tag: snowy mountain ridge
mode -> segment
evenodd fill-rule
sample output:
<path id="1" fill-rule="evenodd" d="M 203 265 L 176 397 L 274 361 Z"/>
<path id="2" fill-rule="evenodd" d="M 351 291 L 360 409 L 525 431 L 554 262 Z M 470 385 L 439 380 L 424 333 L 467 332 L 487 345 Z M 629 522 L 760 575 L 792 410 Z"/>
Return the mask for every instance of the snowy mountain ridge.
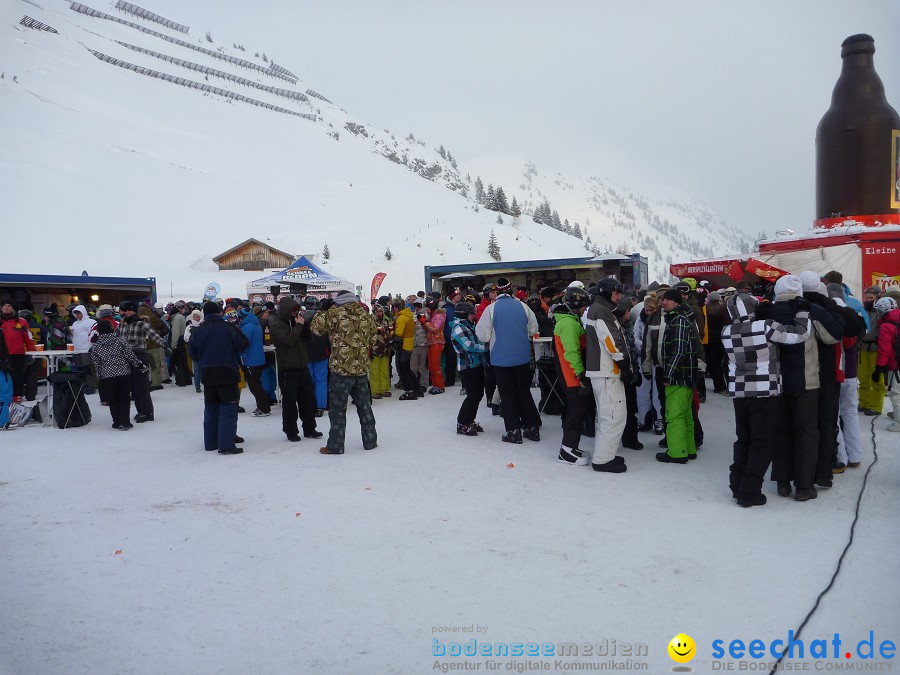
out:
<path id="1" fill-rule="evenodd" d="M 219 272 L 210 259 L 246 238 L 270 239 L 277 248 L 306 253 L 329 247 L 330 257 L 316 261 L 365 287 L 376 272 L 386 272 L 385 291 L 402 292 L 421 288 L 423 266 L 488 261 L 488 242 L 493 232 L 502 260 L 578 257 L 604 251 L 640 251 L 650 259 L 651 278 L 667 278 L 669 262 L 736 250 L 741 236 L 716 214 L 684 195 L 654 190 L 652 198 L 607 178 L 553 174 L 517 158 L 484 158 L 458 163 L 450 151 L 361 122 L 295 74 L 303 64 L 274 64 L 264 51 L 251 55 L 238 43 L 218 44 L 210 33 L 153 14 L 152 8 L 109 0 L 87 4 L 57 0 L 11 2 L 0 28 L 0 94 L 3 98 L 0 171 L 11 232 L 3 238 L 12 251 L 32 251 L 36 241 L 44 244 L 40 255 L 9 258 L 5 271 L 103 274 L 157 277 L 160 297 L 196 297 L 211 279 L 222 284 L 224 294 L 243 295 L 244 284 L 260 272 Z M 476 197 L 476 182 L 499 187 L 520 206 L 521 216 L 497 213 Z M 545 204 L 558 214 L 558 228 L 534 221 L 533 213 Z M 572 234 L 577 222 L 582 239 Z"/>

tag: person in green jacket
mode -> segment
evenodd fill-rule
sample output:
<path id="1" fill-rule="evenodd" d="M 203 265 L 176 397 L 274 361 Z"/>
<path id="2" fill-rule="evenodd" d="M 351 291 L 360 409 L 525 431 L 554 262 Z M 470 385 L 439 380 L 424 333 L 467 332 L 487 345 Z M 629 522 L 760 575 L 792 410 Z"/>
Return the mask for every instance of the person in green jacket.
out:
<path id="1" fill-rule="evenodd" d="M 343 454 L 346 428 L 346 408 L 349 397 L 355 403 L 360 422 L 364 450 L 377 448 L 377 437 L 368 376 L 371 350 L 374 345 L 377 332 L 375 322 L 362 306 L 358 297 L 348 291 L 341 291 L 327 310 L 318 312 L 311 322 L 310 330 L 317 335 L 328 335 L 331 345 L 331 353 L 329 359 L 329 410 L 330 430 L 326 446 L 320 449 L 321 454 Z"/>
<path id="2" fill-rule="evenodd" d="M 581 439 L 585 416 L 590 409 L 593 400 L 590 380 L 585 376 L 584 353 L 586 342 L 586 333 L 580 317 L 592 301 L 584 289 L 577 287 L 570 287 L 566 292 L 563 302 L 554 309 L 555 324 L 554 331 L 554 342 L 557 359 L 558 382 L 565 387 L 567 402 L 563 423 L 563 437 L 557 461 L 568 465 L 583 466 L 588 464 L 590 460 L 578 447 Z"/>

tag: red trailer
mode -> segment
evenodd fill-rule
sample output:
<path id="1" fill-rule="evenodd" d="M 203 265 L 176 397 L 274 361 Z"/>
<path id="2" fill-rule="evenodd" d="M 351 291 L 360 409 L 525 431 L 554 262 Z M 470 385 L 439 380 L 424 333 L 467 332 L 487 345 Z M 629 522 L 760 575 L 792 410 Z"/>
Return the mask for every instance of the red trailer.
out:
<path id="1" fill-rule="evenodd" d="M 805 234 L 761 243 L 757 257 L 760 261 L 795 274 L 809 269 L 822 275 L 832 270 L 840 271 L 855 297 L 861 298 L 864 289 L 871 286 L 886 288 L 892 285 L 900 285 L 900 225 L 864 225 L 856 220 L 847 220 L 841 225 L 828 228 L 816 228 Z"/>

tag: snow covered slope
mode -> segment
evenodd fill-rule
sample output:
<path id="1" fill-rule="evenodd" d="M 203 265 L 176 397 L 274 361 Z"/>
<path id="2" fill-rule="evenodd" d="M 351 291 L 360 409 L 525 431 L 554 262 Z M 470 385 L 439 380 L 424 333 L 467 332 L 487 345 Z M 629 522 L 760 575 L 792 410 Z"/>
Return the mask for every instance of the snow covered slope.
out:
<path id="1" fill-rule="evenodd" d="M 384 290 L 403 293 L 422 287 L 422 266 L 485 261 L 491 230 L 496 234 L 503 260 L 585 256 L 585 241 L 535 222 L 527 212 L 547 197 L 563 219 L 582 223 L 597 250 L 639 249 L 651 259 L 651 276 L 664 277 L 669 259 L 736 249 L 736 235 L 714 214 L 684 197 L 649 199 L 612 181 L 526 173 L 525 162 L 473 162 L 467 173 L 456 168 L 456 159 L 415 139 L 372 128 L 327 99 L 327 83 L 306 83 L 293 76 L 304 64 L 272 64 L 264 54 L 218 43 L 200 26 L 181 31 L 118 9 L 112 0 L 81 5 L 60 0 L 12 0 L 0 18 L 0 196 L 4 205 L 4 272 L 156 276 L 161 297 L 198 297 L 209 281 L 219 281 L 225 294 L 243 295 L 244 284 L 259 272 L 218 272 L 210 258 L 249 237 L 276 240 L 296 252 L 316 252 L 328 245 L 331 260 L 317 262 L 367 288 L 375 272 L 388 272 Z M 473 186 L 476 174 L 516 195 L 526 212 L 516 220 L 476 205 Z M 25 16 L 55 29 L 56 33 L 20 24 Z"/>

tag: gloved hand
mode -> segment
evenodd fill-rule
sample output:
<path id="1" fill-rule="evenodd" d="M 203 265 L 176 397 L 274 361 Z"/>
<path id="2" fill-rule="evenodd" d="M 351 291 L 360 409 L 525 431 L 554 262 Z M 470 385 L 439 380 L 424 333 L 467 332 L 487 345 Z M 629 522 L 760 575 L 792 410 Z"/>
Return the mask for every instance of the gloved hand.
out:
<path id="1" fill-rule="evenodd" d="M 625 369 L 620 369 L 620 378 L 623 384 L 627 385 L 631 385 L 635 383 L 635 378 L 634 374 L 632 370 L 627 368 L 623 368 Z"/>
<path id="2" fill-rule="evenodd" d="M 589 378 L 583 373 L 579 378 L 580 383 L 580 387 L 578 392 L 578 396 L 592 396 L 593 392 L 592 388 L 592 384 Z"/>
<path id="3" fill-rule="evenodd" d="M 706 362 L 700 359 L 698 359 L 698 371 L 701 373 L 705 373 L 707 370 L 707 366 Z"/>
<path id="4" fill-rule="evenodd" d="M 877 383 L 883 379 L 886 374 L 887 370 L 887 366 L 877 366 L 873 372 L 872 377 L 872 381 Z"/>

